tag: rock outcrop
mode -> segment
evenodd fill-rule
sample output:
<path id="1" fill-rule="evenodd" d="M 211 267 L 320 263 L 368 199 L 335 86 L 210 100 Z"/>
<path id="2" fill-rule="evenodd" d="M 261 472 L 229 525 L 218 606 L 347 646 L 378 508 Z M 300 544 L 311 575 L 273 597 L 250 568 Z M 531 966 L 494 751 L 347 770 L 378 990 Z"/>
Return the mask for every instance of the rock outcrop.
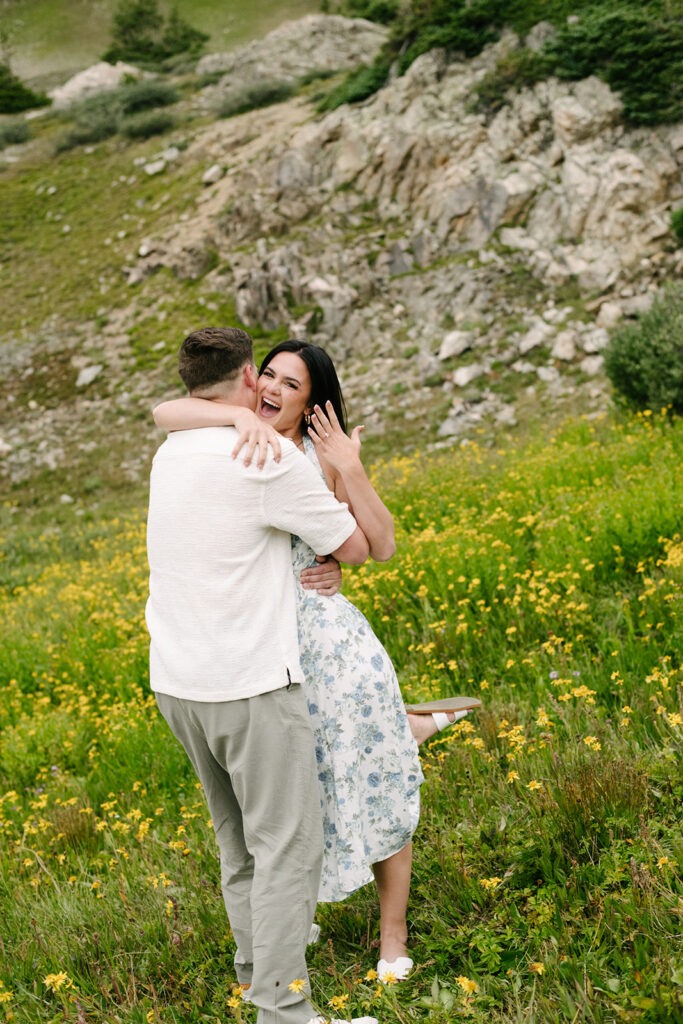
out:
<path id="1" fill-rule="evenodd" d="M 204 99 L 207 104 L 215 104 L 228 95 L 272 80 L 293 82 L 312 74 L 352 69 L 361 64 L 371 64 L 388 34 L 387 29 L 376 23 L 361 19 L 350 19 L 335 15 L 311 14 L 299 20 L 286 22 L 260 40 L 256 40 L 235 51 L 208 55 L 200 59 L 197 69 L 199 75 L 224 72 L 219 83 L 204 90 Z"/>
<path id="2" fill-rule="evenodd" d="M 114 89 L 127 78 L 139 79 L 144 75 L 140 69 L 120 61 L 113 64 L 102 61 L 78 73 L 61 86 L 53 90 L 49 93 L 54 109 L 64 109 L 93 95 Z"/>
<path id="3" fill-rule="evenodd" d="M 492 325 L 479 329 L 494 343 L 501 314 L 521 320 L 517 347 L 519 356 L 545 345 L 549 357 L 568 365 L 583 349 L 571 324 L 542 322 L 537 310 L 515 308 L 514 296 L 502 297 L 499 286 L 512 266 L 543 288 L 574 287 L 578 297 L 601 296 L 613 306 L 656 287 L 664 242 L 671 239 L 669 211 L 682 199 L 680 127 L 626 131 L 620 119 L 621 103 L 604 83 L 593 77 L 573 84 L 552 79 L 514 96 L 491 121 L 471 110 L 474 85 L 518 39 L 509 35 L 472 61 L 448 64 L 440 50 L 423 55 L 401 76 L 359 107 L 343 107 L 321 118 L 307 116 L 297 101 L 279 106 L 277 119 L 260 114 L 207 128 L 190 149 L 203 154 L 208 168 L 233 164 L 195 220 L 213 247 L 232 261 L 234 274 L 220 282 L 236 294 L 239 314 L 247 324 L 275 324 L 287 319 L 287 304 L 317 307 L 316 336 L 322 343 L 354 351 L 376 321 L 373 304 L 391 309 L 399 300 L 405 308 L 401 324 L 419 335 L 432 353 L 442 349 L 445 334 L 436 327 L 446 315 L 458 329 L 465 319 L 488 317 Z M 184 244 L 185 229 L 160 242 L 154 258 L 137 265 L 142 274 L 164 262 L 176 268 L 184 261 L 178 250 L 197 251 L 197 237 Z M 307 51 L 305 27 L 319 24 L 314 16 L 297 24 L 295 53 Z M 252 66 L 259 43 L 232 60 L 236 66 Z M 432 267 L 444 259 L 453 261 L 444 283 Z M 240 132 L 249 137 L 240 162 L 234 159 Z M 267 140 L 252 141 L 267 119 Z M 474 264 L 486 264 L 484 288 Z"/>

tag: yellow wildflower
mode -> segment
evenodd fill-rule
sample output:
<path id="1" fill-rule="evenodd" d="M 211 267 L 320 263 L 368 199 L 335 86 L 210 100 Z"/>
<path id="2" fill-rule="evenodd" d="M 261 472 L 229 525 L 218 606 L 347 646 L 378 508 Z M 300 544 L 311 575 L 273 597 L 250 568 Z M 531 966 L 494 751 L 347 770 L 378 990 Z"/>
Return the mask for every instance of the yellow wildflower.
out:
<path id="1" fill-rule="evenodd" d="M 536 780 L 532 780 L 527 784 L 526 788 L 534 791 L 543 789 L 543 785 Z"/>
<path id="2" fill-rule="evenodd" d="M 306 986 L 306 980 L 302 979 L 295 979 L 288 987 L 290 991 L 297 993 L 301 993 Z"/>
<path id="3" fill-rule="evenodd" d="M 475 994 L 479 989 L 478 983 L 464 976 L 458 976 L 456 980 L 459 986 L 468 994 Z"/>
<path id="4" fill-rule="evenodd" d="M 540 976 L 545 972 L 545 965 L 541 962 L 532 962 L 529 967 L 530 971 Z"/>
<path id="5" fill-rule="evenodd" d="M 43 980 L 44 984 L 50 989 L 55 992 L 59 991 L 63 988 L 68 988 L 72 987 L 73 983 L 66 972 L 62 971 L 55 974 L 48 974 Z"/>

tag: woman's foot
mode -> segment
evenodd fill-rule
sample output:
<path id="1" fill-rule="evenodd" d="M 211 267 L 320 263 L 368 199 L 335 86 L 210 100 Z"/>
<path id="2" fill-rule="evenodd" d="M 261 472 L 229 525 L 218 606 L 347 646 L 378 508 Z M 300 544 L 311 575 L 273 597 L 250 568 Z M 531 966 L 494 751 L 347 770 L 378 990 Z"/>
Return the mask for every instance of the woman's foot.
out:
<path id="1" fill-rule="evenodd" d="M 392 962 L 400 958 L 406 958 L 407 942 L 407 931 L 404 939 L 397 935 L 393 936 L 389 936 L 380 940 L 380 960 L 388 962 Z"/>

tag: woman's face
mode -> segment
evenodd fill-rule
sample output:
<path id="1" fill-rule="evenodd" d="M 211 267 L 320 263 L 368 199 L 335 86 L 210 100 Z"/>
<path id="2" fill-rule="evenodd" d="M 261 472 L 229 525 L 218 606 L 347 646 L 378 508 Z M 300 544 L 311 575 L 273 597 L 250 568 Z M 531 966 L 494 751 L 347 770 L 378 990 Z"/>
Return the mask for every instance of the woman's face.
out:
<path id="1" fill-rule="evenodd" d="M 308 404 L 311 388 L 309 372 L 303 360 L 296 353 L 280 352 L 270 362 L 259 377 L 257 387 L 257 415 L 268 422 L 280 433 L 289 436 L 299 433 L 302 417 L 309 411 Z"/>

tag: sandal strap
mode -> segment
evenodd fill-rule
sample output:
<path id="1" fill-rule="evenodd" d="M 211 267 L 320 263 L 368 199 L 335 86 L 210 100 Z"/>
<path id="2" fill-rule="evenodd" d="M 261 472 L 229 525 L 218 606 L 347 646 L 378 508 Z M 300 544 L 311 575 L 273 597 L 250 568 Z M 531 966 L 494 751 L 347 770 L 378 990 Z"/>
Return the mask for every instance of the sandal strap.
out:
<path id="1" fill-rule="evenodd" d="M 416 714 L 430 714 L 434 712 L 457 712 L 465 710 L 469 710 L 481 707 L 482 703 L 480 699 L 472 697 L 460 696 L 455 696 L 447 698 L 424 703 L 407 705 L 405 707 L 406 712 Z"/>

